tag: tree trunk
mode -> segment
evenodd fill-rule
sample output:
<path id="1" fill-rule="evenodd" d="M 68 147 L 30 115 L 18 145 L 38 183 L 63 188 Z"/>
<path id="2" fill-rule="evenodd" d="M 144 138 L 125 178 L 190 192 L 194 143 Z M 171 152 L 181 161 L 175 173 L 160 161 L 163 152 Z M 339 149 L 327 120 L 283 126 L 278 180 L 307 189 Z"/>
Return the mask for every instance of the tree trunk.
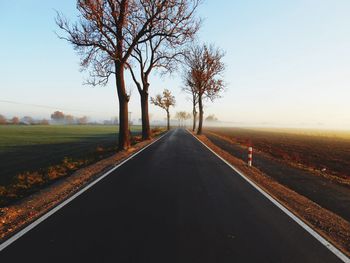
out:
<path id="1" fill-rule="evenodd" d="M 167 112 L 167 130 L 170 130 L 170 114 L 168 109 Z"/>
<path id="2" fill-rule="evenodd" d="M 129 121 L 128 123 L 128 104 L 129 98 L 127 94 L 126 93 L 124 77 L 124 66 L 119 63 L 115 63 L 116 75 L 116 80 L 117 90 L 119 102 L 119 137 L 118 146 L 119 150 L 125 150 L 129 148 L 130 146 Z"/>
<path id="3" fill-rule="evenodd" d="M 196 128 L 196 124 L 197 112 L 195 111 L 193 111 L 193 124 L 192 131 L 194 132 Z"/>
<path id="4" fill-rule="evenodd" d="M 192 131 L 194 132 L 196 128 L 196 123 L 197 113 L 195 103 L 194 101 L 193 106 L 193 124 Z"/>
<path id="5" fill-rule="evenodd" d="M 199 113 L 199 122 L 198 126 L 197 135 L 198 135 L 202 134 L 202 130 L 203 118 L 203 108 L 202 99 L 202 95 L 199 95 L 198 99 Z"/>
<path id="6" fill-rule="evenodd" d="M 144 90 L 140 93 L 141 100 L 141 104 L 142 122 L 142 138 L 143 140 L 147 140 L 151 138 L 151 133 L 149 117 L 148 108 L 148 92 Z"/>

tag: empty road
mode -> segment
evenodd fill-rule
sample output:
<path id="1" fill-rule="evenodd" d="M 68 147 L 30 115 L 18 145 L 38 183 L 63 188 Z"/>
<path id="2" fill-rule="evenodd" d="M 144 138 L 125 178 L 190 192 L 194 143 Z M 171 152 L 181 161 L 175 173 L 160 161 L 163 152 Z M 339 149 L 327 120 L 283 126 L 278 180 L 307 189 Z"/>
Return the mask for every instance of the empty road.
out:
<path id="1" fill-rule="evenodd" d="M 190 263 L 219 262 L 341 262 L 336 256 L 248 183 L 186 131 L 182 129 L 175 129 L 123 165 L 33 229 L 0 252 L 0 262 L 135 262 Z"/>

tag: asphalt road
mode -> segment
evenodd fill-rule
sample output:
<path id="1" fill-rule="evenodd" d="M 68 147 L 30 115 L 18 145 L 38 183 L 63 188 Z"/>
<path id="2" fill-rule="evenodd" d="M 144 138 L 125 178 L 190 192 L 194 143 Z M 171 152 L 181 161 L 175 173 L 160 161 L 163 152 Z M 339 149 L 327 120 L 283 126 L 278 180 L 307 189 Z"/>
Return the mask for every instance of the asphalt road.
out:
<path id="1" fill-rule="evenodd" d="M 202 145 L 185 130 L 176 129 L 126 163 L 50 217 L 0 252 L 0 262 L 160 262 L 164 263 L 211 262 L 341 262 L 338 258 L 266 198 Z"/>

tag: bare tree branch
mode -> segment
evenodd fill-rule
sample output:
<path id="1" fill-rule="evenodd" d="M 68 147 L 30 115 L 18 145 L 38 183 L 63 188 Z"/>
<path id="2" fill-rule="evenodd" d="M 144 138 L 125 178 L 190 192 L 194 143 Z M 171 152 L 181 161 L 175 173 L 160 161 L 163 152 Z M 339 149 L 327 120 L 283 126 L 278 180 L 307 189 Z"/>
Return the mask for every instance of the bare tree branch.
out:
<path id="1" fill-rule="evenodd" d="M 81 69 L 90 71 L 90 79 L 87 83 L 93 85 L 106 85 L 111 75 L 115 75 L 119 104 L 120 123 L 119 142 L 120 149 L 127 149 L 130 145 L 128 126 L 128 106 L 129 96 L 125 88 L 124 71 L 132 66 L 132 60 L 136 60 L 141 66 L 141 77 L 151 72 L 150 68 L 163 66 L 161 60 L 169 60 L 173 55 L 165 54 L 167 46 L 174 48 L 192 38 L 194 34 L 198 29 L 200 22 L 195 19 L 193 14 L 201 0 L 77 0 L 77 8 L 80 14 L 77 23 L 71 23 L 62 15 L 57 12 L 56 23 L 65 35 L 59 37 L 71 43 L 81 58 Z M 152 58 L 147 51 L 147 56 L 140 55 L 146 50 L 151 50 L 155 53 L 155 44 L 162 39 L 166 39 L 167 43 L 157 61 Z M 142 80 L 142 87 L 148 89 L 148 81 Z M 143 45 L 152 42 L 152 46 L 141 47 Z M 166 62 L 165 66 L 170 68 L 172 64 Z M 133 79 L 137 78 L 134 70 Z"/>
<path id="2" fill-rule="evenodd" d="M 224 90 L 225 84 L 222 78 L 222 75 L 225 69 L 225 64 L 221 61 L 224 56 L 224 52 L 212 45 L 208 46 L 204 45 L 202 46 L 193 46 L 187 53 L 185 63 L 187 69 L 183 75 L 184 85 L 185 83 L 184 91 L 188 93 L 192 94 L 193 104 L 193 113 L 196 114 L 196 106 L 198 101 L 199 111 L 199 119 L 198 134 L 201 134 L 203 119 L 203 99 L 207 98 L 212 101 L 220 97 L 220 93 Z"/>

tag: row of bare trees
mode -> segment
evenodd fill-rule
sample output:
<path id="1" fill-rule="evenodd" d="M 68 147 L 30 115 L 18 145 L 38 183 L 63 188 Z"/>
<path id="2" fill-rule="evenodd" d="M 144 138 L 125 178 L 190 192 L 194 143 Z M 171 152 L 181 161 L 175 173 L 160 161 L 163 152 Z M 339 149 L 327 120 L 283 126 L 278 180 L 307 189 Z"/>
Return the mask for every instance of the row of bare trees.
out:
<path id="1" fill-rule="evenodd" d="M 191 119 L 191 114 L 186 112 L 187 111 L 180 111 L 176 113 L 175 118 L 178 119 L 179 125 L 180 126 L 185 126 L 186 119 L 187 120 Z"/>
<path id="2" fill-rule="evenodd" d="M 185 46 L 192 41 L 200 25 L 200 20 L 196 18 L 195 12 L 201 0 L 77 0 L 77 7 L 80 14 L 79 20 L 72 24 L 61 14 L 57 14 L 56 23 L 65 33 L 61 38 L 70 42 L 80 55 L 82 68 L 90 71 L 90 77 L 87 83 L 94 85 L 106 85 L 111 76 L 115 76 L 119 105 L 119 149 L 126 149 L 130 147 L 128 112 L 128 104 L 130 97 L 126 90 L 124 76 L 125 70 L 129 70 L 140 94 L 142 118 L 142 137 L 147 140 L 151 135 L 148 113 L 149 77 L 153 69 L 160 69 L 165 73 L 175 70 L 178 61 L 183 54 Z M 159 104 L 158 95 L 152 102 Z"/>

